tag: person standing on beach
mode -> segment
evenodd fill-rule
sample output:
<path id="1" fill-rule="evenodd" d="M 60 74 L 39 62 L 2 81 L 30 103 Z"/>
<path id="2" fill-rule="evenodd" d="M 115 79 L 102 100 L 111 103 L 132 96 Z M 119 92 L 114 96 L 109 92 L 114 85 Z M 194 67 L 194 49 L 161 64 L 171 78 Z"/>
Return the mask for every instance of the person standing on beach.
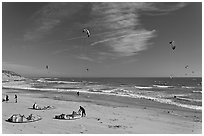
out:
<path id="1" fill-rule="evenodd" d="M 15 103 L 17 103 L 17 95 L 15 93 L 14 100 L 15 98 Z"/>
<path id="2" fill-rule="evenodd" d="M 81 105 L 80 108 L 78 112 L 81 112 L 81 117 L 85 117 L 86 115 L 85 110 Z"/>
<path id="3" fill-rule="evenodd" d="M 9 97 L 10 96 L 6 95 L 6 101 L 9 101 Z"/>
<path id="4" fill-rule="evenodd" d="M 2 101 L 2 102 L 7 101 L 5 102 L 9 101 L 8 95 L 5 95 L 5 96 Z"/>
<path id="5" fill-rule="evenodd" d="M 78 97 L 79 95 L 79 90 L 77 93 Z"/>

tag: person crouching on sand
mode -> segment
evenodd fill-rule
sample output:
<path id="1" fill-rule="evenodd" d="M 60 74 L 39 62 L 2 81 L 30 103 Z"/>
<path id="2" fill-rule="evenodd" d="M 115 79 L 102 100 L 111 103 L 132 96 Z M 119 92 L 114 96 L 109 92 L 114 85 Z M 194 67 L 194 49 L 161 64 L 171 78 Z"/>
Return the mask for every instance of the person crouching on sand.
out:
<path id="1" fill-rule="evenodd" d="M 2 102 L 7 101 L 5 102 L 9 101 L 9 96 L 7 94 L 4 99 L 3 98 Z"/>
<path id="2" fill-rule="evenodd" d="M 36 101 L 33 105 L 33 109 L 39 109 L 38 104 L 37 106 Z"/>
<path id="3" fill-rule="evenodd" d="M 85 110 L 81 105 L 78 112 L 80 113 L 81 111 L 81 117 L 85 117 L 86 115 Z"/>

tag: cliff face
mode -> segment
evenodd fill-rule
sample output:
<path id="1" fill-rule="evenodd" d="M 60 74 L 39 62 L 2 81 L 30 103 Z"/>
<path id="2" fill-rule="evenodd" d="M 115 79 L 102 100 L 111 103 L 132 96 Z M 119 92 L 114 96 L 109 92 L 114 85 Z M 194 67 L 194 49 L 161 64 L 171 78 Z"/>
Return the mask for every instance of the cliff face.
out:
<path id="1" fill-rule="evenodd" d="M 2 70 L 2 82 L 16 81 L 21 81 L 25 80 L 25 78 L 18 74 L 12 71 L 4 70 Z"/>

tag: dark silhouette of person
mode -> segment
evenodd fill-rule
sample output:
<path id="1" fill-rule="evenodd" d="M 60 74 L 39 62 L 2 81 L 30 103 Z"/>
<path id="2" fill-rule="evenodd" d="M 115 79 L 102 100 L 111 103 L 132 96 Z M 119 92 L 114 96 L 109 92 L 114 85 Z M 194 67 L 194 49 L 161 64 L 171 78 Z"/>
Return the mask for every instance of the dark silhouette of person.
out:
<path id="1" fill-rule="evenodd" d="M 10 96 L 6 95 L 6 101 L 9 101 L 9 97 Z"/>
<path id="2" fill-rule="evenodd" d="M 15 103 L 17 103 L 17 95 L 15 93 L 14 100 L 15 98 Z"/>
<path id="3" fill-rule="evenodd" d="M 81 117 L 85 117 L 86 115 L 85 109 L 81 106 L 80 107 L 78 112 L 81 112 Z"/>
<path id="4" fill-rule="evenodd" d="M 33 105 L 33 109 L 38 109 L 38 107 L 36 103 L 36 101 Z"/>
<path id="5" fill-rule="evenodd" d="M 78 97 L 79 95 L 79 90 L 77 93 Z"/>

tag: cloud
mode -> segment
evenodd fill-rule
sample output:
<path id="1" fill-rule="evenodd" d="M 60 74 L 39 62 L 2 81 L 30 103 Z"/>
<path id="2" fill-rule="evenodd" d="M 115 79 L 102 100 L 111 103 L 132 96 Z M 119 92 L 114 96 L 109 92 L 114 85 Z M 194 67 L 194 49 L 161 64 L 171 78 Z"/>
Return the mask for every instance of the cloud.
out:
<path id="1" fill-rule="evenodd" d="M 87 56 L 83 55 L 75 57 L 82 60 L 90 61 L 91 62 L 95 61 L 95 60 Z"/>
<path id="2" fill-rule="evenodd" d="M 28 41 L 33 40 L 37 40 L 43 38 L 48 35 L 52 33 L 56 27 L 60 26 L 63 22 L 65 20 L 74 16 L 82 6 L 82 4 L 81 3 L 77 4 L 78 3 L 73 3 L 67 2 L 69 3 L 59 2 L 60 3 L 55 2 L 53 3 L 49 3 L 41 8 L 41 9 L 35 12 L 31 18 L 32 23 L 33 21 L 31 28 L 30 28 L 25 32 L 24 36 L 24 40 Z"/>
<path id="3" fill-rule="evenodd" d="M 154 32 L 156 31 L 152 30 L 154 31 L 147 31 L 143 30 L 145 31 L 140 34 L 135 34 L 135 32 L 130 33 L 130 35 L 125 37 L 123 37 L 119 40 L 115 40 L 113 44 L 109 45 L 113 48 L 113 51 L 117 52 L 119 56 L 129 56 L 134 55 L 139 52 L 143 50 L 146 50 L 147 48 L 149 38 L 150 40 L 154 35 L 155 37 Z"/>
<path id="4" fill-rule="evenodd" d="M 55 27 L 60 23 L 60 20 L 54 19 L 42 19 L 40 25 L 38 27 L 34 28 L 31 30 L 27 31 L 24 35 L 24 39 L 27 40 L 34 40 L 39 39 L 43 36 L 47 34 Z"/>
<path id="5" fill-rule="evenodd" d="M 60 54 L 71 50 L 68 48 L 64 48 L 66 49 L 58 50 L 55 51 L 51 54 L 55 55 Z"/>
<path id="6" fill-rule="evenodd" d="M 116 3 L 109 2 L 105 3 L 93 3 L 92 10 L 91 14 L 93 19 L 85 25 L 89 26 L 95 31 L 100 33 L 109 32 L 111 33 L 106 33 L 96 37 L 90 45 L 100 45 L 106 47 L 107 52 L 114 54 L 119 57 L 124 56 L 131 56 L 136 54 L 141 51 L 148 49 L 149 42 L 152 38 L 156 36 L 156 32 L 151 30 L 147 30 L 142 26 L 140 18 L 143 12 L 147 12 L 155 13 L 153 12 L 165 13 L 180 9 L 186 5 L 185 3 L 140 3 L 142 2 Z"/>
<path id="7" fill-rule="evenodd" d="M 54 34 L 55 30 L 59 28 L 60 30 L 60 34 L 64 33 L 66 36 L 71 38 L 51 39 L 61 42 L 63 41 L 68 43 L 71 42 L 75 42 L 77 47 L 81 45 L 76 43 L 81 40 L 84 36 L 74 32 L 76 28 L 79 32 L 83 27 L 89 27 L 91 34 L 91 38 L 90 36 L 89 41 L 90 46 L 95 47 L 92 45 L 100 45 L 102 50 L 96 49 L 96 55 L 98 52 L 99 58 L 106 58 L 99 52 L 106 52 L 115 56 L 121 57 L 126 56 L 131 56 L 148 49 L 149 41 L 157 35 L 155 31 L 145 29 L 141 22 L 140 17 L 145 13 L 151 15 L 158 15 L 170 13 L 183 7 L 187 5 L 186 3 L 171 3 L 166 2 L 162 3 L 158 2 L 151 3 L 151 2 L 144 3 L 140 2 L 105 2 L 85 3 L 57 2 L 55 3 L 49 3 L 36 12 L 31 18 L 33 25 L 25 32 L 24 37 L 25 40 L 38 40 L 50 35 Z M 58 54 L 68 50 L 66 49 L 61 49 L 53 54 Z M 92 61 L 89 57 L 78 57 L 81 59 Z M 69 31 L 64 30 L 64 25 L 69 26 Z M 94 60 L 98 57 L 92 56 Z"/>
<path id="8" fill-rule="evenodd" d="M 91 44 L 92 46 L 97 44 L 106 42 L 110 41 L 115 40 L 126 37 L 138 36 L 145 35 L 149 34 L 149 32 L 147 33 L 136 33 L 128 34 L 116 37 L 110 38 L 103 40 L 92 43 Z M 152 30 L 153 33 L 155 30 Z"/>
<path id="9" fill-rule="evenodd" d="M 102 32 L 107 31 L 112 31 L 112 33 L 108 33 L 103 35 L 99 35 L 101 36 L 96 38 L 98 40 L 90 44 L 92 45 L 96 45 L 98 44 L 108 46 L 111 50 L 113 54 L 117 54 L 119 56 L 128 56 L 135 55 L 135 53 L 143 50 L 147 49 L 147 41 L 153 37 L 156 35 L 154 35 L 154 31 L 149 31 L 142 28 L 140 22 L 139 18 L 140 14 L 139 15 L 138 9 L 140 9 L 146 6 L 145 3 L 97 3 L 93 5 L 92 12 L 95 17 L 89 25 L 93 25 L 95 29 Z M 140 27 L 139 29 L 135 29 L 137 28 L 137 26 L 141 26 Z"/>
<path id="10" fill-rule="evenodd" d="M 170 13 L 174 11 L 182 8 L 188 5 L 188 3 L 186 3 L 180 2 L 182 3 L 174 2 L 159 2 L 151 3 L 151 2 L 146 4 L 148 5 L 146 6 L 142 9 L 140 10 L 143 11 L 147 11 L 143 13 L 146 13 L 144 14 L 153 15 L 162 15 Z"/>

